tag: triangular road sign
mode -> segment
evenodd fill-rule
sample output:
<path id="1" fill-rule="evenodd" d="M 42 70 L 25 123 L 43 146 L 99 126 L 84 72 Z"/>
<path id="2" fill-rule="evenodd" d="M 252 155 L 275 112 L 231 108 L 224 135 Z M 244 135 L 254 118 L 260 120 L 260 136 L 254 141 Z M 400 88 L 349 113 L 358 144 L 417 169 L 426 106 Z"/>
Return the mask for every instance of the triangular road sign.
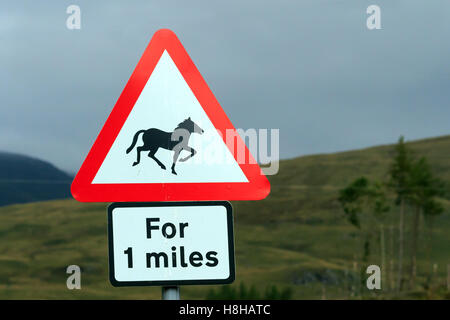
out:
<path id="1" fill-rule="evenodd" d="M 94 202 L 192 201 L 215 200 L 254 200 L 266 198 L 270 191 L 270 185 L 267 179 L 245 145 L 175 34 L 171 30 L 163 29 L 155 33 L 75 178 L 71 187 L 72 196 L 79 201 Z"/>

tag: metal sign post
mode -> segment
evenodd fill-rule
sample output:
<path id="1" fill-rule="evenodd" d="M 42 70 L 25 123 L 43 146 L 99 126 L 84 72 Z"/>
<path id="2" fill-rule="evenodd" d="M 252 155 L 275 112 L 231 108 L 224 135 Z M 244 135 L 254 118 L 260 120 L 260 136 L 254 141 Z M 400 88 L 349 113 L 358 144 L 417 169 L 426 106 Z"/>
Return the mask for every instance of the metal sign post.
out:
<path id="1" fill-rule="evenodd" d="M 164 286 L 166 287 L 162 287 L 162 300 L 180 300 L 180 287 L 178 286 Z"/>

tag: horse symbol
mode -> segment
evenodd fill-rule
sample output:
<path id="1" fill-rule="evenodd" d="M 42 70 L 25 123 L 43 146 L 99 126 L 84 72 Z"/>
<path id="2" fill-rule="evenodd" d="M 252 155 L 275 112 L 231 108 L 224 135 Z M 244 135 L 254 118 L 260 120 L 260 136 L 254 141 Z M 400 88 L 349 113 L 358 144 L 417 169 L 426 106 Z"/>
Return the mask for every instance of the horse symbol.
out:
<path id="1" fill-rule="evenodd" d="M 137 160 L 132 164 L 135 166 L 140 163 L 140 153 L 143 151 L 149 151 L 148 156 L 151 158 L 164 170 L 167 168 L 164 165 L 155 155 L 158 149 L 161 148 L 174 151 L 173 159 L 173 163 L 171 167 L 172 173 L 176 175 L 175 165 L 181 151 L 185 150 L 192 153 L 184 158 L 179 159 L 180 162 L 183 162 L 194 156 L 196 152 L 193 148 L 188 146 L 189 138 L 192 133 L 196 133 L 203 134 L 204 130 L 192 121 L 190 117 L 178 125 L 173 132 L 166 132 L 156 128 L 152 128 L 145 130 L 140 130 L 135 133 L 131 146 L 126 151 L 127 154 L 131 152 L 136 145 L 139 135 L 143 133 L 142 138 L 144 145 L 137 147 Z"/>

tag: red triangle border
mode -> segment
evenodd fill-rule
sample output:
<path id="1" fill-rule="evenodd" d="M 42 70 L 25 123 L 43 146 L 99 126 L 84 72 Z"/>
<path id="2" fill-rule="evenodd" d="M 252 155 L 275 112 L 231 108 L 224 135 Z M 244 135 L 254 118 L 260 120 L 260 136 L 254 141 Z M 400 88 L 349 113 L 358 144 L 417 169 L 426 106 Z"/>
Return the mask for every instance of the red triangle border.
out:
<path id="1" fill-rule="evenodd" d="M 167 29 L 161 29 L 155 33 L 132 74 L 114 107 L 71 185 L 71 191 L 74 198 L 79 201 L 86 202 L 134 202 L 157 201 L 200 201 L 223 200 L 259 200 L 264 198 L 270 193 L 270 183 L 239 136 L 236 140 L 236 145 L 243 144 L 246 152 L 247 162 L 239 165 L 249 182 L 183 183 L 147 183 L 91 184 L 114 142 L 152 73 L 165 49 L 169 54 L 192 91 L 214 126 L 222 132 L 223 138 L 227 129 L 235 129 L 174 32 Z M 227 146 L 236 160 L 236 153 L 228 144 Z"/>

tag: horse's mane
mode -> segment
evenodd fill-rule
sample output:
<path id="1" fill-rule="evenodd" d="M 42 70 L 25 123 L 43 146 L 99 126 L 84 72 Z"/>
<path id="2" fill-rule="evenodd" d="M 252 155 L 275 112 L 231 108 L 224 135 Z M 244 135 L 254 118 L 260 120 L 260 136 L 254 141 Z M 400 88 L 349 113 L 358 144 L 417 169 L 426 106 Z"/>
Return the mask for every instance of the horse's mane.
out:
<path id="1" fill-rule="evenodd" d="M 178 125 L 175 129 L 175 130 L 180 129 L 185 129 L 192 133 L 194 129 L 194 126 L 192 121 L 189 120 L 191 119 L 185 119 L 185 120 L 178 124 Z"/>

